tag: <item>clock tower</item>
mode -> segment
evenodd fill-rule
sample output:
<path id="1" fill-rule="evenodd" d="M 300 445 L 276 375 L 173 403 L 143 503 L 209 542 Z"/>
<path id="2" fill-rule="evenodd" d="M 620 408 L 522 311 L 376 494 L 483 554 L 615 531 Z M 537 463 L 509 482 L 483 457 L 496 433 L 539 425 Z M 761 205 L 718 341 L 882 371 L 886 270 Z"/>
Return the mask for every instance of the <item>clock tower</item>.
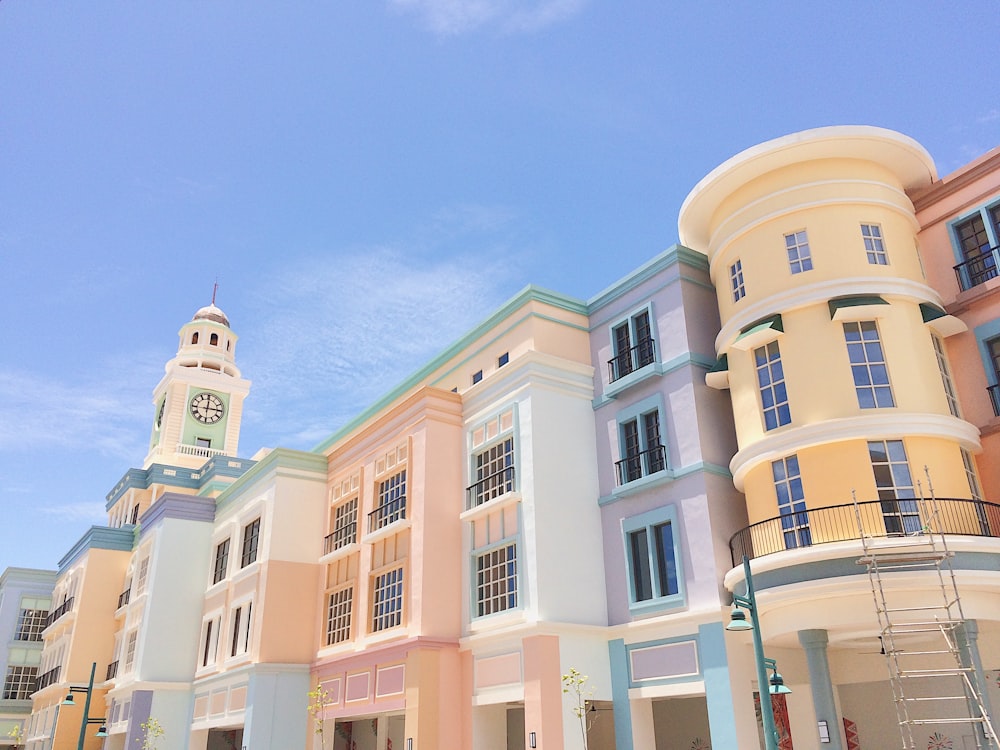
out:
<path id="1" fill-rule="evenodd" d="M 250 381 L 243 379 L 235 362 L 236 334 L 231 330 L 227 316 L 213 302 L 197 311 L 192 320 L 180 329 L 178 354 L 165 365 L 165 374 L 153 391 L 153 421 L 149 452 L 144 463 L 144 469 L 155 463 L 196 468 L 215 455 L 236 456 L 244 400 L 249 391 Z"/>

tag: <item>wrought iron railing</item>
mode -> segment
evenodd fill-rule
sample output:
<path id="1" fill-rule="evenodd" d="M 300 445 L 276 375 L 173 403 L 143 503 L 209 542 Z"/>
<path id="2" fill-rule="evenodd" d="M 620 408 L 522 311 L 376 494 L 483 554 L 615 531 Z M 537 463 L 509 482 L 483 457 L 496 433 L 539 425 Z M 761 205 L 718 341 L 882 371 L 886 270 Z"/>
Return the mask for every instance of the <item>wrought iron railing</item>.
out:
<path id="1" fill-rule="evenodd" d="M 995 416 L 1000 416 L 1000 385 L 992 385 L 987 388 L 993 408 Z"/>
<path id="2" fill-rule="evenodd" d="M 511 465 L 503 468 L 499 471 L 485 477 L 474 484 L 466 488 L 467 497 L 466 510 L 471 509 L 502 495 L 513 491 L 515 484 L 515 467 Z"/>
<path id="3" fill-rule="evenodd" d="M 329 554 L 335 550 L 348 545 L 356 541 L 356 530 L 357 526 L 356 522 L 351 522 L 324 537 L 324 554 Z"/>
<path id="4" fill-rule="evenodd" d="M 737 532 L 729 541 L 733 565 L 738 565 L 744 556 L 753 558 L 807 546 L 859 539 L 859 517 L 864 534 L 871 537 L 914 536 L 930 531 L 952 535 L 1000 537 L 1000 505 L 979 500 L 940 498 L 935 501 L 908 499 L 876 501 L 858 503 L 857 514 L 852 503 L 787 514 L 756 523 Z M 938 510 L 931 519 L 935 505 Z"/>
<path id="5" fill-rule="evenodd" d="M 977 256 L 968 259 L 954 267 L 959 286 L 964 291 L 979 285 L 992 278 L 997 277 L 1000 272 L 1000 248 L 993 247 L 983 251 Z"/>
<path id="6" fill-rule="evenodd" d="M 111 680 L 115 678 L 117 674 L 119 662 L 120 661 L 116 660 L 109 664 L 107 669 L 106 676 L 106 680 Z"/>
<path id="7" fill-rule="evenodd" d="M 647 475 L 664 470 L 666 466 L 666 446 L 658 445 L 629 456 L 616 462 L 615 464 L 619 486 L 623 485 Z"/>
<path id="8" fill-rule="evenodd" d="M 405 495 L 386 502 L 376 508 L 368 514 L 368 533 L 373 532 L 400 519 L 405 518 L 406 502 Z"/>
<path id="9" fill-rule="evenodd" d="M 56 666 L 38 677 L 36 682 L 35 691 L 39 691 L 59 681 L 60 666 Z"/>
<path id="10" fill-rule="evenodd" d="M 649 338 L 641 341 L 626 351 L 620 353 L 608 361 L 609 375 L 609 382 L 613 382 L 655 361 L 655 346 L 654 339 Z"/>
<path id="11" fill-rule="evenodd" d="M 119 597 L 118 602 L 118 607 L 119 609 L 125 606 L 129 603 L 130 599 L 130 595 L 131 587 L 122 592 Z"/>
<path id="12" fill-rule="evenodd" d="M 54 610 L 52 610 L 46 618 L 45 623 L 46 628 L 50 626 L 73 608 L 74 597 L 70 597 Z"/>

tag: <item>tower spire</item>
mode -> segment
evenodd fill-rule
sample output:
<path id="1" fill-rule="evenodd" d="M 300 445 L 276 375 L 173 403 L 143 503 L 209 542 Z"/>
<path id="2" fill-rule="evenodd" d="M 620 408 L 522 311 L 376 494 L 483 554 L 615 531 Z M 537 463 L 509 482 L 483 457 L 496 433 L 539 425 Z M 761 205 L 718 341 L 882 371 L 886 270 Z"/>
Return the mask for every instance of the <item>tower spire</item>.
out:
<path id="1" fill-rule="evenodd" d="M 217 280 L 216 280 L 213 286 L 213 291 L 212 296 L 211 303 L 214 307 L 216 300 L 216 296 L 218 288 L 218 284 Z"/>

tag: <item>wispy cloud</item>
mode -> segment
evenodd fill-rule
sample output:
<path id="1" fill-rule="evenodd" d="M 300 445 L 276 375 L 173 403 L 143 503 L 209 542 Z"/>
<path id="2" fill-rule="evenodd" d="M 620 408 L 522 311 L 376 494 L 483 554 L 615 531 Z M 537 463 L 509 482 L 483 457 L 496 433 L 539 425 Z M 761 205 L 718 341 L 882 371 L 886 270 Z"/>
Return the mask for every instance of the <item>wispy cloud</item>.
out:
<path id="1" fill-rule="evenodd" d="M 583 8 L 586 0 L 390 0 L 390 4 L 397 9 L 417 15 L 425 26 L 433 32 L 443 36 L 452 36 L 474 31 L 487 26 L 492 26 L 506 33 L 532 33 L 566 20 L 575 15 Z"/>
<path id="2" fill-rule="evenodd" d="M 58 505 L 39 507 L 40 512 L 46 516 L 60 521 L 77 523 L 90 521 L 95 524 L 106 522 L 106 514 L 104 502 L 78 502 Z"/>

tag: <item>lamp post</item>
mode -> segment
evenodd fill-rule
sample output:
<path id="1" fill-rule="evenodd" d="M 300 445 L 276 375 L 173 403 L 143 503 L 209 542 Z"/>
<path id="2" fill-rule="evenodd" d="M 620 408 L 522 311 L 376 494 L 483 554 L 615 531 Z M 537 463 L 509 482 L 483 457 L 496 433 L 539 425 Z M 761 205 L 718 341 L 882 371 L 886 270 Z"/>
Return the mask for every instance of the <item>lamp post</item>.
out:
<path id="1" fill-rule="evenodd" d="M 60 705 L 67 706 L 76 706 L 72 693 L 79 692 L 85 693 L 86 697 L 78 742 L 78 750 L 84 750 L 84 746 L 87 726 L 93 724 L 100 724 L 96 737 L 108 737 L 104 717 L 90 717 L 89 713 L 96 669 L 96 663 L 93 663 L 87 688 L 71 686 L 67 695 Z"/>
<path id="2" fill-rule="evenodd" d="M 792 691 L 784 685 L 782 677 L 777 671 L 775 659 L 765 658 L 749 560 L 745 555 L 743 561 L 746 585 L 746 597 L 733 593 L 734 608 L 731 614 L 731 622 L 726 626 L 726 630 L 737 631 L 751 630 L 752 634 L 765 744 L 765 750 L 779 750 L 779 739 L 771 703 L 771 694 L 786 694 Z M 743 607 L 750 612 L 751 622 L 747 622 Z M 773 672 L 769 680 L 767 675 L 769 668 Z"/>

